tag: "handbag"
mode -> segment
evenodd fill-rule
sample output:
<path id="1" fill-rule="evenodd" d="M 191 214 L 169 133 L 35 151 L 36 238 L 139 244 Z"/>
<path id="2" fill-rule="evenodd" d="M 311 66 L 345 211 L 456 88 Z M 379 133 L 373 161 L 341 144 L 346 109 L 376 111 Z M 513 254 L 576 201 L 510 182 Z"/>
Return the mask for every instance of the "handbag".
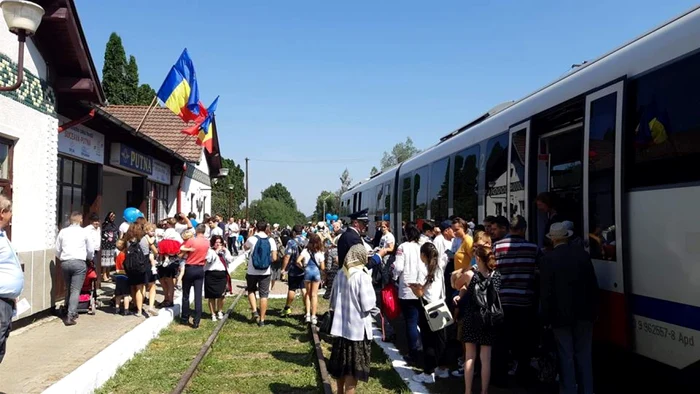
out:
<path id="1" fill-rule="evenodd" d="M 400 316 L 401 312 L 399 301 L 399 297 L 397 287 L 392 283 L 388 283 L 382 288 L 381 293 L 383 311 L 386 316 L 391 320 L 397 319 Z"/>
<path id="2" fill-rule="evenodd" d="M 454 320 L 444 299 L 430 303 L 427 303 L 422 296 L 421 299 L 425 315 L 430 329 L 434 332 L 441 330 L 453 324 Z"/>
<path id="3" fill-rule="evenodd" d="M 331 335 L 332 324 L 334 315 L 334 311 L 333 310 L 329 310 L 324 313 L 324 314 L 321 319 L 320 323 L 318 326 L 318 331 L 327 335 Z"/>

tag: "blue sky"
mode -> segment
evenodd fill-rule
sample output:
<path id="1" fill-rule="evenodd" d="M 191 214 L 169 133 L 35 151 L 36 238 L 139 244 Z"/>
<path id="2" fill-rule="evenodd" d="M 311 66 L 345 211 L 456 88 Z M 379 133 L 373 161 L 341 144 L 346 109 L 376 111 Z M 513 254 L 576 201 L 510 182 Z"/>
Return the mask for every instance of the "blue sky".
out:
<path id="1" fill-rule="evenodd" d="M 278 181 L 287 186 L 303 212 L 310 215 L 321 190 L 337 190 L 339 174 L 347 167 L 356 182 L 366 177 L 374 164 L 378 167 L 383 152 L 408 136 L 422 149 L 501 102 L 519 98 L 567 72 L 572 64 L 593 59 L 694 6 L 694 1 L 623 0 L 549 1 L 529 0 L 411 1 L 265 1 L 177 0 L 115 1 L 75 0 L 97 69 L 101 72 L 106 41 L 113 30 L 121 35 L 127 54 L 136 56 L 142 83 L 149 83 L 157 90 L 182 49 L 187 46 L 196 67 L 201 95 L 207 105 L 220 94 L 217 119 L 222 154 L 243 165 L 243 159 L 250 156 L 250 198 L 257 199 L 264 188 Z M 307 161 L 303 163 L 269 163 L 255 160 Z"/>

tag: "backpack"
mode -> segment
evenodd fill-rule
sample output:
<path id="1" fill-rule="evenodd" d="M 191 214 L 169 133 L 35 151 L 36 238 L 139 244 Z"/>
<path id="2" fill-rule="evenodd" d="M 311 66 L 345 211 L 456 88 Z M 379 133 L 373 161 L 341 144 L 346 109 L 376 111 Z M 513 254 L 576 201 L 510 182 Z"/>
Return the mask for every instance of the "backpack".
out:
<path id="1" fill-rule="evenodd" d="M 143 274 L 147 271 L 148 265 L 148 258 L 142 251 L 139 242 L 132 242 L 128 247 L 124 264 L 124 268 L 127 273 L 139 274 Z"/>
<path id="2" fill-rule="evenodd" d="M 499 295 L 494 285 L 493 274 L 494 273 L 476 282 L 474 289 L 474 300 L 479 309 L 483 323 L 488 326 L 496 326 L 503 322 L 504 314 Z"/>
<path id="3" fill-rule="evenodd" d="M 271 246 L 269 237 L 263 238 L 256 235 L 257 241 L 254 247 L 250 257 L 253 267 L 258 270 L 266 270 L 270 267 L 271 263 Z"/>

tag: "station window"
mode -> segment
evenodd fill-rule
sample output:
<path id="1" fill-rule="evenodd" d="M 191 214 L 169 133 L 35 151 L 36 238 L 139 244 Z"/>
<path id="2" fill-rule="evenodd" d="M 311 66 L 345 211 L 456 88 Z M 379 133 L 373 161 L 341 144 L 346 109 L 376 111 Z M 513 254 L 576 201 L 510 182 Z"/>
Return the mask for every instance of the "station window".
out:
<path id="1" fill-rule="evenodd" d="M 470 220 L 472 217 L 477 219 L 478 201 L 478 180 L 479 176 L 478 159 L 480 155 L 480 147 L 477 145 L 455 154 L 453 198 L 453 211 L 455 215 Z"/>
<path id="2" fill-rule="evenodd" d="M 148 203 L 149 221 L 155 223 L 166 218 L 167 218 L 168 208 L 168 186 L 156 183 L 149 182 L 149 194 Z"/>
<path id="3" fill-rule="evenodd" d="M 75 211 L 82 212 L 85 197 L 84 189 L 86 173 L 86 166 L 81 162 L 62 157 L 58 157 L 58 184 L 57 197 L 58 201 L 57 224 L 59 229 L 68 226 L 71 212 Z"/>
<path id="4" fill-rule="evenodd" d="M 700 172 L 694 170 L 700 158 L 700 84 L 700 54 L 694 54 L 629 82 L 627 86 L 627 134 L 633 144 L 631 166 L 627 173 L 628 187 L 651 187 L 700 181 Z"/>
<path id="5" fill-rule="evenodd" d="M 502 208 L 506 202 L 507 192 L 508 150 L 508 143 L 509 137 L 508 133 L 504 133 L 488 140 L 486 152 L 487 156 L 485 173 L 486 181 L 486 188 L 485 192 L 486 200 L 486 216 L 493 215 L 498 215 L 502 213 L 497 213 L 496 204 L 500 203 Z"/>
<path id="6" fill-rule="evenodd" d="M 424 166 L 414 172 L 413 179 L 413 221 L 423 220 L 427 218 L 428 174 L 428 167 Z"/>
<path id="7" fill-rule="evenodd" d="M 430 204 L 430 218 L 437 222 L 447 219 L 448 215 L 448 202 L 450 166 L 450 159 L 449 157 L 433 163 L 431 168 L 429 196 Z"/>

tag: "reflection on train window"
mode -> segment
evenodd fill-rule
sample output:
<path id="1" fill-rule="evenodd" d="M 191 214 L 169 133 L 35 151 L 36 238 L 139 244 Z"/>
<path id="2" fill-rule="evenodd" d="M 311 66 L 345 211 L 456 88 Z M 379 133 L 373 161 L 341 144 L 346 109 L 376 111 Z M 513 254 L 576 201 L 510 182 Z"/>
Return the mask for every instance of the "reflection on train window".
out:
<path id="1" fill-rule="evenodd" d="M 383 216 L 384 212 L 384 201 L 383 203 L 384 195 L 384 186 L 385 185 L 381 184 L 376 187 L 376 194 L 375 207 L 376 211 L 375 215 L 380 217 Z"/>
<path id="2" fill-rule="evenodd" d="M 499 215 L 496 211 L 496 203 L 502 204 L 501 207 L 506 203 L 507 185 L 508 157 L 508 146 L 509 136 L 507 132 L 488 140 L 486 152 L 487 157 L 485 173 L 486 179 L 486 216 L 491 215 Z"/>
<path id="3" fill-rule="evenodd" d="M 428 167 L 424 166 L 414 172 L 413 191 L 413 221 L 417 221 L 421 219 L 426 219 L 427 215 L 427 205 Z"/>
<path id="4" fill-rule="evenodd" d="M 411 176 L 412 175 L 408 174 L 403 176 L 401 181 L 402 187 L 401 199 L 400 203 L 401 209 L 400 211 L 402 216 L 401 220 L 407 222 L 411 220 L 411 215 L 410 217 L 411 209 Z"/>
<path id="5" fill-rule="evenodd" d="M 590 231 L 589 238 L 590 253 L 592 258 L 616 261 L 615 191 L 614 187 L 615 173 L 615 150 L 617 93 L 613 93 L 591 102 L 589 123 L 590 127 L 589 154 L 589 227 Z"/>
<path id="6" fill-rule="evenodd" d="M 634 158 L 628 177 L 631 187 L 647 187 L 700 181 L 700 172 L 688 169 L 696 168 L 700 155 L 700 76 L 700 54 L 696 54 L 645 75 L 629 83 L 627 97 L 629 120 L 627 127 L 634 145 Z"/>
<path id="7" fill-rule="evenodd" d="M 390 213 L 391 211 L 391 182 L 388 182 L 384 184 L 385 193 L 384 191 L 384 209 L 385 213 Z"/>
<path id="8" fill-rule="evenodd" d="M 479 176 L 478 159 L 480 155 L 480 147 L 477 145 L 455 154 L 453 198 L 454 214 L 469 220 L 472 218 L 477 218 L 478 202 L 478 180 Z"/>
<path id="9" fill-rule="evenodd" d="M 513 217 L 517 215 L 527 216 L 524 211 L 525 189 L 525 168 L 527 136 L 527 129 L 522 129 L 512 134 L 511 158 L 510 163 L 510 193 L 509 197 L 510 211 L 510 216 Z"/>
<path id="10" fill-rule="evenodd" d="M 437 222 L 447 219 L 448 215 L 449 168 L 450 163 L 450 159 L 449 157 L 433 163 L 431 168 L 429 196 L 430 204 L 430 219 L 431 219 Z"/>

